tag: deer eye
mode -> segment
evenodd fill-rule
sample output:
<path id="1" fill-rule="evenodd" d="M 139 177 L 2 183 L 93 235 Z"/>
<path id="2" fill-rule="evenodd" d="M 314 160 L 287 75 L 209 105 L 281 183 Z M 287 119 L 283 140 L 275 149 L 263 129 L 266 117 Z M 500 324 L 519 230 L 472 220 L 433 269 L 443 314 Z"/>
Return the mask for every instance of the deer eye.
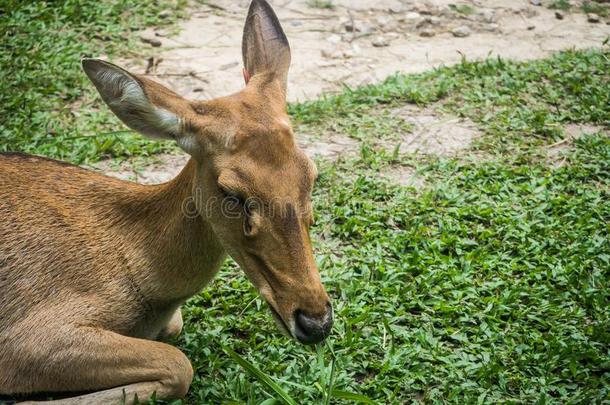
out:
<path id="1" fill-rule="evenodd" d="M 230 199 L 242 206 L 245 204 L 245 198 L 238 193 L 234 192 L 222 187 L 223 186 L 219 186 L 219 189 L 224 199 Z"/>

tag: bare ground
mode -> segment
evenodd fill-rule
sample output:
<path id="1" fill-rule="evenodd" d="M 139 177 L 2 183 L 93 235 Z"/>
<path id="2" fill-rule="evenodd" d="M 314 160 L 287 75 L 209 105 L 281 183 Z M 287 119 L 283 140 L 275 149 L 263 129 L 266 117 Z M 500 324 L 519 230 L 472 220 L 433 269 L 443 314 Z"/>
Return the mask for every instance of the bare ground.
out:
<path id="1" fill-rule="evenodd" d="M 436 66 L 457 63 L 464 57 L 475 59 L 497 56 L 519 60 L 542 58 L 562 49 L 600 46 L 610 34 L 608 22 L 589 23 L 583 13 L 562 13 L 562 20 L 542 2 L 542 6 L 535 6 L 529 0 L 430 0 L 426 1 L 406 0 L 333 0 L 333 9 L 316 7 L 325 3 L 311 0 L 271 0 L 291 43 L 293 59 L 289 81 L 289 99 L 295 101 L 315 98 L 322 94 L 337 92 L 344 86 L 357 86 L 379 81 L 396 72 L 410 73 L 424 71 Z M 143 45 L 145 58 L 121 62 L 134 72 L 145 74 L 169 86 L 184 96 L 195 99 L 205 99 L 229 94 L 242 88 L 240 45 L 243 23 L 249 0 L 210 0 L 191 8 L 189 19 L 181 23 L 178 36 L 171 36 L 166 32 L 152 28 L 141 34 L 143 38 L 153 38 L 161 42 L 160 48 Z M 478 133 L 472 123 L 408 106 L 397 112 L 414 126 L 414 131 L 403 138 L 400 150 L 444 155 L 466 148 Z M 102 162 L 98 167 L 106 173 L 146 183 L 154 183 L 169 179 L 179 171 L 187 158 L 161 155 L 148 167 L 138 167 L 139 163 L 127 163 L 118 166 L 110 162 Z M 358 147 L 357 141 L 337 134 L 319 137 L 298 136 L 299 144 L 312 156 L 332 158 Z"/>

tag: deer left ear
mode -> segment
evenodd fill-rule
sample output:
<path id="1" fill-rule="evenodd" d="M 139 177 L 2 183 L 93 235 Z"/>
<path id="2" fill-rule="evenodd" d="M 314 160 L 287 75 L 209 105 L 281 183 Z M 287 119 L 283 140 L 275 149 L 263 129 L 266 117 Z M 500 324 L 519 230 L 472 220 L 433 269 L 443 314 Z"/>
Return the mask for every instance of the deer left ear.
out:
<path id="1" fill-rule="evenodd" d="M 253 0 L 250 6 L 244 29 L 242 44 L 242 50 L 244 65 L 244 78 L 247 84 L 251 77 L 261 74 L 270 74 L 279 80 L 285 95 L 286 91 L 288 71 L 291 59 L 290 47 L 286 36 L 275 13 L 266 0 Z"/>

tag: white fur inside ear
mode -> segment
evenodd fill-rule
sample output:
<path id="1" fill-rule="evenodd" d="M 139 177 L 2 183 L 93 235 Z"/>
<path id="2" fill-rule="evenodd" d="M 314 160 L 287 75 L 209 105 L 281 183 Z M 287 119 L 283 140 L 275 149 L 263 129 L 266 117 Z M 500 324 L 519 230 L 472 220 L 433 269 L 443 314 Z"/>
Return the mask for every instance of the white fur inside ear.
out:
<path id="1" fill-rule="evenodd" d="M 96 78 L 103 88 L 102 93 L 105 100 L 118 117 L 132 128 L 150 137 L 165 139 L 177 139 L 181 131 L 181 120 L 177 115 L 163 108 L 153 105 L 146 96 L 145 92 L 137 81 L 124 72 L 108 69 L 98 71 Z"/>
<path id="2" fill-rule="evenodd" d="M 179 147 L 190 155 L 194 155 L 200 148 L 195 135 L 190 133 L 187 133 L 177 139 L 177 143 Z"/>

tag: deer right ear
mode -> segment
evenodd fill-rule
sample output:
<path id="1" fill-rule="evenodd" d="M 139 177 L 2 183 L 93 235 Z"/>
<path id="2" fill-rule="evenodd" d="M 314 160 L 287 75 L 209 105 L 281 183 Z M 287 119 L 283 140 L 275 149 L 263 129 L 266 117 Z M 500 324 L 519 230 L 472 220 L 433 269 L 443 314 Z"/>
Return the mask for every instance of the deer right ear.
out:
<path id="1" fill-rule="evenodd" d="M 111 63 L 96 59 L 82 59 L 82 65 L 84 71 L 96 87 L 102 98 L 118 118 L 131 128 L 151 138 L 164 139 L 174 139 L 187 153 L 194 154 L 192 135 L 184 131 L 184 116 L 189 109 L 188 101 L 161 85 L 145 78 L 136 76 Z"/>
<path id="2" fill-rule="evenodd" d="M 289 43 L 277 17 L 270 5 L 264 0 L 253 0 L 250 6 L 243 33 L 242 48 L 243 59 L 245 67 L 244 72 L 244 78 L 247 83 L 250 78 L 259 74 L 268 73 L 272 74 L 279 80 L 285 94 L 286 91 L 287 78 L 291 57 Z"/>

